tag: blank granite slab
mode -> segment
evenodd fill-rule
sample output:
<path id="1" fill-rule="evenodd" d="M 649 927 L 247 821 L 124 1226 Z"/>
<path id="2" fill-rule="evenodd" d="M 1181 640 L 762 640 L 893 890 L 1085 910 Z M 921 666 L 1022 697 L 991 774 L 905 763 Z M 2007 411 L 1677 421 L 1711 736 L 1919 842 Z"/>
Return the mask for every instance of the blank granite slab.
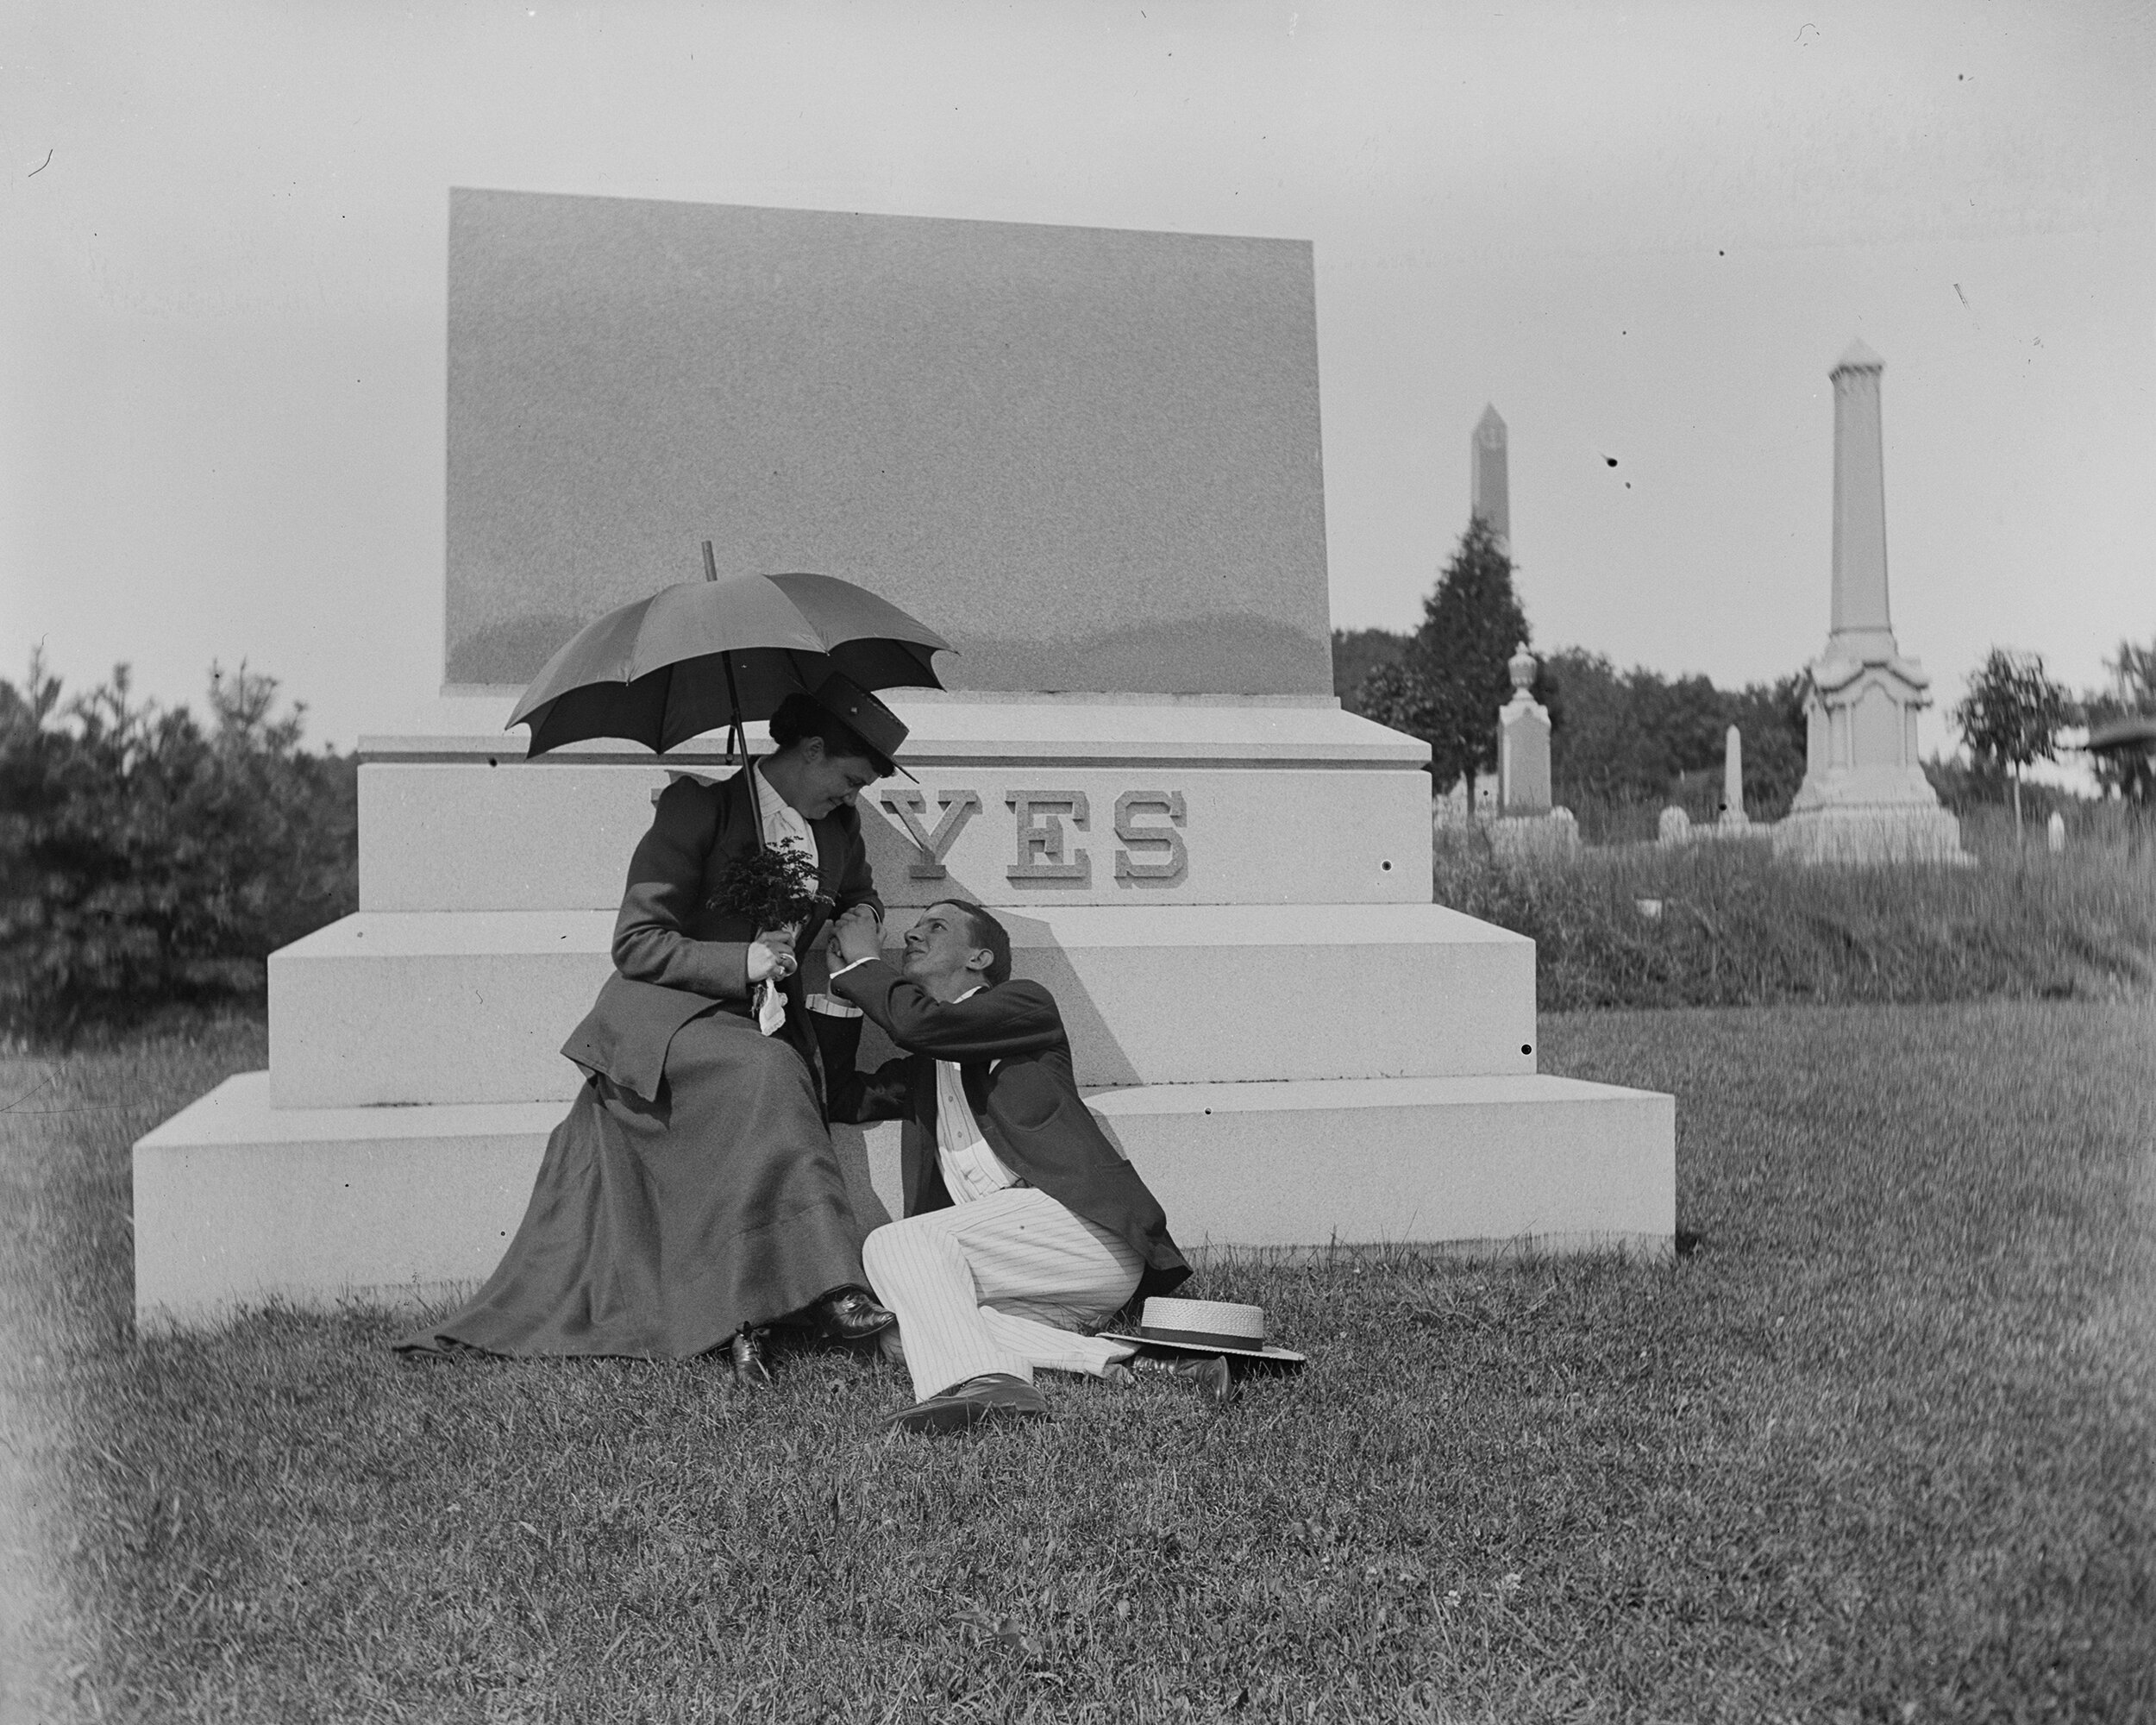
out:
<path id="1" fill-rule="evenodd" d="M 942 667 L 950 687 L 981 689 L 1330 693 L 1313 254 L 1309 242 L 459 189 L 450 194 L 448 357 L 447 682 L 521 685 L 582 622 L 700 571 L 699 542 L 712 539 L 721 574 L 807 568 L 857 581 L 921 616 L 962 651 Z"/>

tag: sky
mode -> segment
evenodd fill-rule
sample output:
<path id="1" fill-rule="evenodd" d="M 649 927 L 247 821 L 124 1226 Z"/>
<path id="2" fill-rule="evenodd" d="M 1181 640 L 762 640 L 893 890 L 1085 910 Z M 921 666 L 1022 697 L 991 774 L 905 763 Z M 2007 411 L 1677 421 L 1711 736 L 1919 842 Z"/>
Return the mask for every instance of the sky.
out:
<path id="1" fill-rule="evenodd" d="M 128 661 L 141 693 L 198 706 L 211 663 L 247 662 L 309 705 L 309 739 L 341 747 L 432 695 L 442 674 L 447 191 L 454 185 L 1306 239 L 1314 242 L 1331 608 L 1336 626 L 1410 628 L 1468 516 L 1469 432 L 1488 403 L 1510 426 L 1512 546 L 1534 641 L 1732 686 L 1792 672 L 1824 646 L 1829 600 L 1833 363 L 1857 336 L 1881 354 L 1892 620 L 1946 706 L 1991 645 L 2034 651 L 2070 686 L 2095 686 L 2119 640 L 2156 638 L 2156 19 L 2150 5 L 1412 4 L 607 4 L 19 0 L 0 16 L 0 676 L 20 679 L 34 647 L 76 689 Z M 1936 712 L 1921 731 L 1927 752 L 1951 740 Z"/>

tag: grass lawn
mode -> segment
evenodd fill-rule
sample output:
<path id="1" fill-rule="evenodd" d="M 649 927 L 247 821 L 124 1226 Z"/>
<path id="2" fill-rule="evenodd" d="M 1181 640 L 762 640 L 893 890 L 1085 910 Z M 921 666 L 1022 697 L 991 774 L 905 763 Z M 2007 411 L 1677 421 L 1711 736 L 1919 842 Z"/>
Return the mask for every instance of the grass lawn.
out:
<path id="1" fill-rule="evenodd" d="M 1313 1368 L 1215 1414 L 1172 1389 L 1050 1382 L 1054 1425 L 941 1443 L 880 1439 L 875 1418 L 907 1398 L 898 1374 L 837 1355 L 797 1358 L 768 1398 L 743 1398 L 715 1365 L 401 1361 L 385 1314 L 261 1315 L 216 1337 L 135 1341 L 130 1332 L 128 1143 L 227 1070 L 262 1063 L 261 1028 L 244 1022 L 58 1061 L 0 1062 L 0 1158 L 10 1719 L 2127 1719 L 2156 1716 L 2156 1011 L 2145 999 L 1545 1015 L 1545 1069 L 1677 1091 L 1683 1253 L 1674 1264 L 1387 1258 L 1208 1270 L 1199 1292 L 1261 1302 Z"/>

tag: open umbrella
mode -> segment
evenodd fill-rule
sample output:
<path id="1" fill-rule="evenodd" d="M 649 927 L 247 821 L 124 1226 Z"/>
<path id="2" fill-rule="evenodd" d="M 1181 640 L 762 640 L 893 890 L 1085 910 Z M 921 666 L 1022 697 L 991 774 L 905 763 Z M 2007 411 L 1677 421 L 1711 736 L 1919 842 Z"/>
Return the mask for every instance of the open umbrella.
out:
<path id="1" fill-rule="evenodd" d="M 527 687 L 505 728 L 529 722 L 532 757 L 575 740 L 606 737 L 643 743 L 657 752 L 722 725 L 729 730 L 729 753 L 745 756 L 743 722 L 768 717 L 789 693 L 812 690 L 834 669 L 868 691 L 899 687 L 942 687 L 931 660 L 950 643 L 893 605 L 846 580 L 807 572 L 717 579 L 711 543 L 705 542 L 706 580 L 678 584 L 609 612 L 586 626 L 555 655 Z"/>

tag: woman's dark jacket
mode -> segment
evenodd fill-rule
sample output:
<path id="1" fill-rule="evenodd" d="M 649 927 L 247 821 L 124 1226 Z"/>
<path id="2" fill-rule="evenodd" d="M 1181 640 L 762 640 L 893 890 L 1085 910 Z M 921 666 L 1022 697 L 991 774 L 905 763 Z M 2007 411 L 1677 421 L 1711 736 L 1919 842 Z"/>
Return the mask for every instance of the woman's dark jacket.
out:
<path id="1" fill-rule="evenodd" d="M 756 931 L 747 919 L 710 906 L 722 872 L 735 860 L 754 853 L 762 841 L 755 791 L 745 771 L 714 785 L 687 777 L 675 779 L 658 798 L 654 821 L 633 854 L 611 947 L 616 973 L 605 982 L 592 1009 L 561 1047 L 564 1056 L 652 1103 L 659 1100 L 668 1047 L 682 1024 L 710 1010 L 751 1019 L 753 988 L 747 977 L 747 950 Z M 808 823 L 816 844 L 821 891 L 833 901 L 819 905 L 799 934 L 802 966 L 781 985 L 787 1008 L 784 1035 L 820 1076 L 827 1063 L 839 1077 L 851 1071 L 862 1021 L 807 1013 L 805 993 L 825 986 L 826 964 L 810 947 L 828 919 L 863 902 L 883 911 L 874 891 L 856 808 L 842 803 L 830 815 Z"/>

